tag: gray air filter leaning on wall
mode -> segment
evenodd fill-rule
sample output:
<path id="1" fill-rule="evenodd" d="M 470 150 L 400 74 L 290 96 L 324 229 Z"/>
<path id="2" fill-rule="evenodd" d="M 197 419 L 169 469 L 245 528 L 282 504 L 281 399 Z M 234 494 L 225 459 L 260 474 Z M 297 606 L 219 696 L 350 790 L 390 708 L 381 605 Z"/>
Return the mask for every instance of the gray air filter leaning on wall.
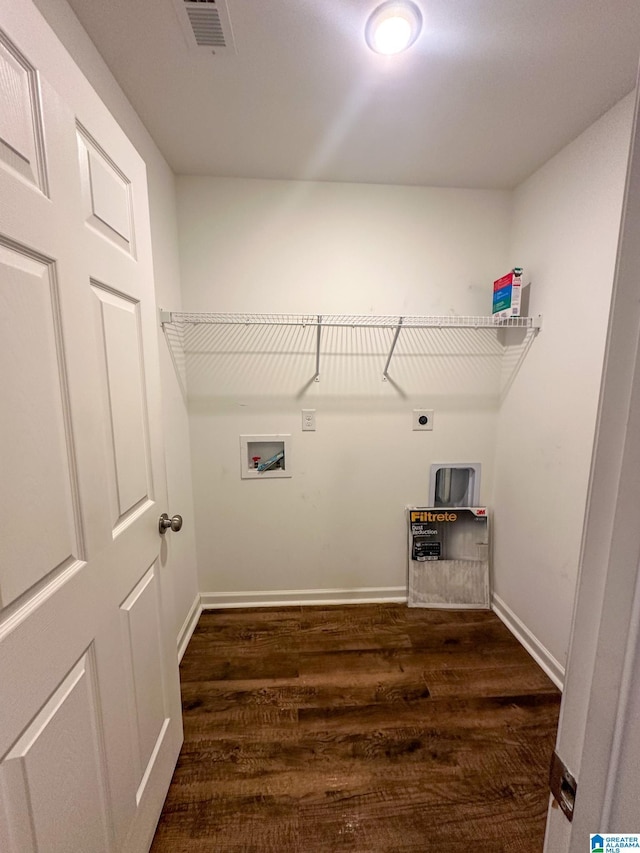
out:
<path id="1" fill-rule="evenodd" d="M 409 541 L 408 554 L 408 604 L 412 607 L 465 608 L 486 609 L 490 607 L 489 568 L 489 525 L 487 509 L 479 506 L 481 464 L 477 463 L 436 463 L 431 466 L 429 507 L 409 507 L 408 512 Z"/>

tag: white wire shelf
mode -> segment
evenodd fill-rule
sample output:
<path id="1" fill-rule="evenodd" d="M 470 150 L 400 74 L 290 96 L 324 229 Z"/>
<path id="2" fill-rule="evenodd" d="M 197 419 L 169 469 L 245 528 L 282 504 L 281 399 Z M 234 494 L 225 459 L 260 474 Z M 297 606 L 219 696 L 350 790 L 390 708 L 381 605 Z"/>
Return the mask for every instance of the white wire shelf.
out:
<path id="1" fill-rule="evenodd" d="M 403 329 L 436 328 L 453 328 L 490 329 L 521 328 L 538 330 L 540 326 L 540 318 L 527 317 L 457 316 L 450 315 L 442 316 L 357 315 L 285 314 L 222 313 L 200 312 L 176 312 L 160 311 L 161 325 L 169 324 L 188 325 L 208 324 L 213 325 L 242 325 L 307 326 L 363 328 L 396 328 L 400 325 Z"/>
<path id="2" fill-rule="evenodd" d="M 439 354 L 474 356 L 470 341 L 478 331 L 491 350 L 504 354 L 514 347 L 509 337 L 500 334 L 512 329 L 521 329 L 516 346 L 520 346 L 519 364 L 541 327 L 541 317 L 523 317 L 407 315 L 379 315 L 248 313 L 177 312 L 160 310 L 160 320 L 176 371 L 186 395 L 188 380 L 189 366 L 202 365 L 203 359 L 212 354 L 213 342 L 225 329 L 240 331 L 239 327 L 254 328 L 264 346 L 263 334 L 269 327 L 273 329 L 296 328 L 312 330 L 313 342 L 310 354 L 314 359 L 315 371 L 308 382 L 320 382 L 321 354 L 327 355 L 326 340 L 331 334 L 330 329 L 359 330 L 384 330 L 386 350 L 380 353 L 381 376 L 384 381 L 391 380 L 390 366 L 400 340 L 405 341 L 403 353 L 407 355 L 406 349 L 421 345 L 415 337 L 435 336 L 443 342 L 448 339 L 448 344 Z M 445 330 L 468 330 L 455 332 L 448 336 Z M 211 327 L 211 335 L 206 330 L 207 326 Z M 359 337 L 357 346 L 364 342 Z M 284 339 L 279 334 L 278 342 Z"/>

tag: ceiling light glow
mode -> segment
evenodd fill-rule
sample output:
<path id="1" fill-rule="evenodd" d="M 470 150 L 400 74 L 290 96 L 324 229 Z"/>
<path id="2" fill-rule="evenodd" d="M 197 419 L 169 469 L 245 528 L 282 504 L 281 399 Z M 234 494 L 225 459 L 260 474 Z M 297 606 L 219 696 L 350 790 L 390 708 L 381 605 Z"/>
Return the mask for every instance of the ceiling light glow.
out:
<path id="1" fill-rule="evenodd" d="M 388 0 L 376 8 L 367 21 L 365 32 L 366 41 L 371 49 L 378 53 L 389 55 L 397 54 L 405 50 L 413 44 L 421 31 L 422 23 L 422 16 L 418 6 L 408 0 Z"/>

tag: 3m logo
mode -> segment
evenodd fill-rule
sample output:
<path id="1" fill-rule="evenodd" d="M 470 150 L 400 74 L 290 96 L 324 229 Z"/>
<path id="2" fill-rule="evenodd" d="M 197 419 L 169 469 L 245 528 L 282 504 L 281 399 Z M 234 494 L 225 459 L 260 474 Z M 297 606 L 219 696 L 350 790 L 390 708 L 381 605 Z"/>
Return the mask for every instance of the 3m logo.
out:
<path id="1" fill-rule="evenodd" d="M 485 516 L 486 514 L 486 509 L 478 509 L 476 514 L 478 515 L 476 516 Z"/>

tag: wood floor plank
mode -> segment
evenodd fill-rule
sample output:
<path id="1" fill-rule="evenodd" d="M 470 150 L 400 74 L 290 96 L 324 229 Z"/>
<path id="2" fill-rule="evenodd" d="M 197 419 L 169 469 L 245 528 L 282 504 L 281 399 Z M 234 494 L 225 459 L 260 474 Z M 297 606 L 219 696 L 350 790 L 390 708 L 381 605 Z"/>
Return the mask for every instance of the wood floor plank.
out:
<path id="1" fill-rule="evenodd" d="M 300 653 L 298 657 L 299 676 L 321 676 L 328 680 L 355 676 L 359 674 L 380 675 L 395 673 L 412 673 L 419 678 L 426 670 L 442 668 L 461 672 L 474 670 L 489 665 L 510 665 L 516 662 L 527 662 L 518 651 L 502 644 L 494 648 L 489 645 L 464 649 L 454 646 L 446 646 L 432 651 L 401 648 L 346 650 L 334 650 L 323 652 Z"/>
<path id="2" fill-rule="evenodd" d="M 548 798 L 546 782 L 561 696 L 543 672 L 498 620 L 489 611 L 439 611 L 375 604 L 346 606 L 242 609 L 203 613 L 181 665 L 185 741 L 152 847 L 152 853 L 289 852 L 319 853 L 345 849 L 362 853 L 461 853 L 480 848 L 505 853 L 538 853 L 542 848 Z"/>
<path id="3" fill-rule="evenodd" d="M 194 650 L 187 659 L 183 658 L 180 669 L 181 677 L 184 681 L 213 681 L 245 679 L 257 680 L 274 679 L 281 677 L 294 677 L 298 676 L 298 654 L 282 652 L 265 652 L 259 649 L 244 649 L 230 653 L 225 647 L 219 654 L 213 655 L 206 648 Z"/>

